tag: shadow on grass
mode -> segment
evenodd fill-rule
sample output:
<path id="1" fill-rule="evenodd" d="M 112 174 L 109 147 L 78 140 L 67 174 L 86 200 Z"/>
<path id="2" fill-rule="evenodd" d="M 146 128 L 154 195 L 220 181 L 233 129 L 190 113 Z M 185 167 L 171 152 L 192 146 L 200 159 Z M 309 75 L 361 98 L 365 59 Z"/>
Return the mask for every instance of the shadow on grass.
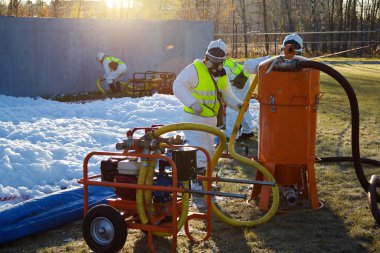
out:
<path id="1" fill-rule="evenodd" d="M 217 218 L 215 217 L 213 220 L 213 230 L 212 239 L 215 244 L 216 251 L 211 252 L 235 252 L 233 253 L 242 252 L 240 253 L 247 252 L 252 252 L 252 248 L 248 245 L 248 241 L 246 237 L 244 229 L 230 226 L 226 224 Z"/>
<path id="2" fill-rule="evenodd" d="M 246 243 L 245 245 L 246 240 L 244 236 L 244 230 L 240 228 L 236 228 L 229 226 L 213 216 L 212 219 L 212 234 L 209 240 L 197 243 L 191 241 L 182 231 L 178 234 L 177 247 L 177 252 L 187 252 L 191 253 L 196 252 L 239 252 L 251 252 L 251 250 Z M 153 244 L 154 248 L 157 253 L 167 253 L 171 252 L 172 242 L 172 237 L 153 237 Z M 146 235 L 143 235 L 133 243 L 133 248 L 125 252 L 141 253 L 142 252 L 149 252 L 148 245 L 148 240 Z M 195 232 L 191 235 L 198 237 L 197 231 L 198 229 L 191 226 L 191 223 L 189 228 Z"/>
<path id="3" fill-rule="evenodd" d="M 327 207 L 317 211 L 308 211 L 290 212 L 286 214 L 278 214 L 269 222 L 252 230 L 264 244 L 261 246 L 268 250 L 272 250 L 275 252 L 369 252 L 362 244 L 370 243 L 374 239 L 370 236 L 357 239 L 350 236 L 349 232 L 340 217 Z"/>

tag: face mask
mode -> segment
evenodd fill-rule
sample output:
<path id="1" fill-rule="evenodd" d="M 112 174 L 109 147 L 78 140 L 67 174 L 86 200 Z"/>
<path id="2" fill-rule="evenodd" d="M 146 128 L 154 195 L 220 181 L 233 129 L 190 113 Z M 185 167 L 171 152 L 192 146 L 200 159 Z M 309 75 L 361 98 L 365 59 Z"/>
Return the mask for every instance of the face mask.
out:
<path id="1" fill-rule="evenodd" d="M 210 60 L 206 59 L 205 64 L 206 66 L 209 70 L 211 74 L 215 76 L 219 74 L 218 73 L 222 71 L 223 69 L 223 67 L 224 61 L 219 63 L 211 62 Z"/>

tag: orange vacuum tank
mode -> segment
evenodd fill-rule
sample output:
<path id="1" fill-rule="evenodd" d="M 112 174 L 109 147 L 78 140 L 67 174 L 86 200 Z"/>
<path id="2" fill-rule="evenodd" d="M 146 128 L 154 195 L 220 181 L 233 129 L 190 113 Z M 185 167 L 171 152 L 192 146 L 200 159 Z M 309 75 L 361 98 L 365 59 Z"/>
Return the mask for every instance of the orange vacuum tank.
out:
<path id="1" fill-rule="evenodd" d="M 279 56 L 263 62 L 259 67 L 259 78 L 257 99 L 260 104 L 259 137 L 259 145 L 258 156 L 259 162 L 271 171 L 275 178 L 279 186 L 294 186 L 301 195 L 310 200 L 310 204 L 313 209 L 318 208 L 319 204 L 317 194 L 314 166 L 315 158 L 316 130 L 316 125 L 318 104 L 320 96 L 319 71 L 312 69 L 290 69 L 273 68 L 275 65 L 274 61 L 285 61 L 306 60 L 308 59 L 300 56 L 287 55 L 285 60 L 284 56 Z M 252 197 L 256 197 L 260 195 L 259 208 L 263 210 L 267 210 L 271 191 L 269 187 L 265 187 L 255 186 L 252 193 Z M 256 178 L 261 179 L 263 176 L 258 173 Z"/>

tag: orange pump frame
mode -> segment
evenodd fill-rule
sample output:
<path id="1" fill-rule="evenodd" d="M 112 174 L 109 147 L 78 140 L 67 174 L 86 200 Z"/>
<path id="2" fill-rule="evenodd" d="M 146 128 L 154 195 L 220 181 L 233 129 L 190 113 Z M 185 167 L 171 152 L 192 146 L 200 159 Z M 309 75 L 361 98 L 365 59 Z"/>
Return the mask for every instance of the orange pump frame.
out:
<path id="1" fill-rule="evenodd" d="M 136 229 L 146 231 L 148 236 L 148 247 L 151 252 L 156 252 L 153 246 L 153 232 L 168 233 L 172 235 L 172 241 L 171 252 L 176 252 L 177 244 L 177 235 L 179 231 L 177 227 L 177 219 L 180 213 L 182 206 L 182 201 L 176 197 L 178 193 L 184 193 L 185 189 L 177 186 L 177 168 L 173 160 L 166 156 L 159 154 L 144 154 L 140 152 L 143 151 L 138 149 L 131 153 L 126 150 L 122 153 L 116 152 L 91 152 L 85 157 L 83 165 L 83 178 L 79 179 L 78 183 L 83 184 L 84 212 L 85 217 L 89 210 L 88 195 L 88 186 L 102 186 L 116 188 L 135 189 L 172 192 L 173 198 L 166 213 L 161 213 L 160 215 L 172 215 L 172 222 L 166 224 L 160 225 L 143 224 L 139 221 L 137 213 L 137 206 L 135 200 L 124 200 L 120 198 L 111 198 L 107 199 L 108 205 L 120 210 L 125 218 L 128 229 Z M 172 175 L 173 181 L 171 186 L 139 185 L 140 184 L 98 181 L 101 175 L 88 176 L 88 166 L 89 160 L 94 156 L 109 156 L 129 158 L 139 157 L 153 159 L 162 159 L 168 162 L 172 168 Z M 205 196 L 207 209 L 206 213 L 193 212 L 188 215 L 184 226 L 184 230 L 186 235 L 191 241 L 196 242 L 206 241 L 210 238 L 212 229 L 211 216 L 211 195 Z M 206 226 L 206 230 L 203 238 L 199 239 L 192 236 L 189 227 L 190 220 L 205 220 Z M 210 191 L 212 179 L 210 167 L 205 175 L 201 180 L 205 180 L 205 189 Z M 211 158 L 208 152 L 203 147 L 195 147 L 205 154 L 209 168 L 211 162 Z M 177 148 L 182 146 L 171 145 L 166 147 L 171 148 Z"/>

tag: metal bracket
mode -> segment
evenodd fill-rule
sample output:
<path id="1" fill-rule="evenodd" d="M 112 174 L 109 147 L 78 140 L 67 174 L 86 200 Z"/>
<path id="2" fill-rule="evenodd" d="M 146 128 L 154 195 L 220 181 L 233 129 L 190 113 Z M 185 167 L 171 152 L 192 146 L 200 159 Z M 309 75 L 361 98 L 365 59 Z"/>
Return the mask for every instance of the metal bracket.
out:
<path id="1" fill-rule="evenodd" d="M 315 107 L 314 111 L 318 111 L 319 101 L 319 95 L 316 95 L 315 98 Z"/>
<path id="2" fill-rule="evenodd" d="M 275 104 L 275 97 L 274 96 L 270 96 L 270 102 L 271 108 L 271 112 L 275 112 L 276 111 Z"/>
<path id="3" fill-rule="evenodd" d="M 269 74 L 273 68 L 276 63 L 277 63 L 278 59 L 277 58 L 274 60 L 273 61 L 269 67 L 266 72 L 266 74 Z"/>

